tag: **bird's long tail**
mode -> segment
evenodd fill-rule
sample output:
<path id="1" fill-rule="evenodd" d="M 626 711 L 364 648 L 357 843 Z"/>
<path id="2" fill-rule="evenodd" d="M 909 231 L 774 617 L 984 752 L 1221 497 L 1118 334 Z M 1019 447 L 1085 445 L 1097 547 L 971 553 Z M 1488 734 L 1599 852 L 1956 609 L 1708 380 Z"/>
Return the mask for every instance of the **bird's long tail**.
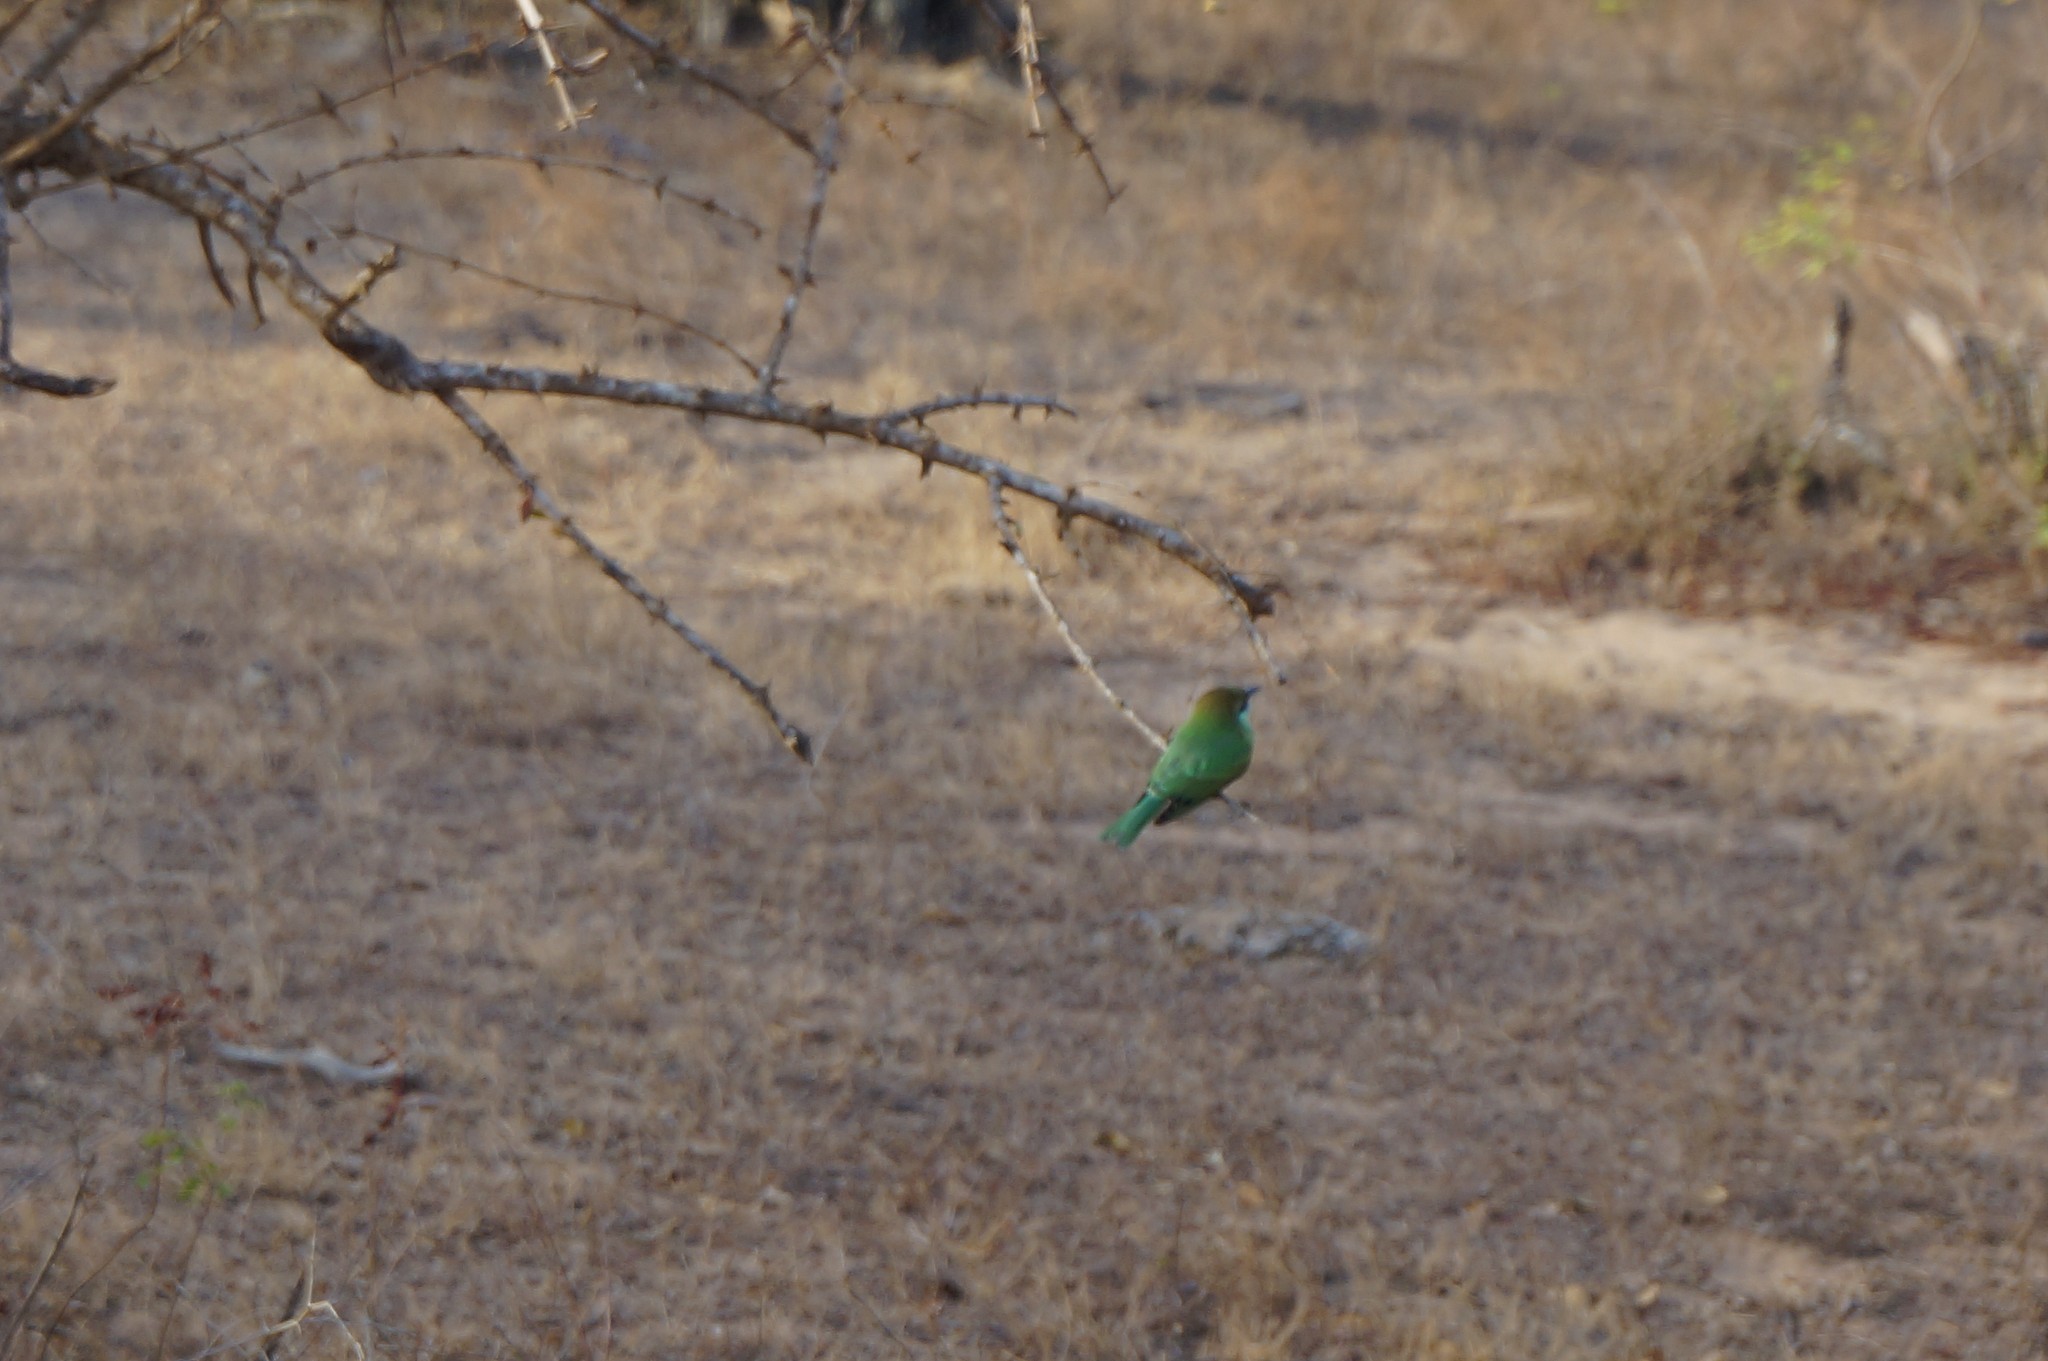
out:
<path id="1" fill-rule="evenodd" d="M 1147 827 L 1169 807 L 1169 799 L 1148 790 L 1129 811 L 1103 831 L 1100 840 L 1124 848 L 1129 847 Z"/>

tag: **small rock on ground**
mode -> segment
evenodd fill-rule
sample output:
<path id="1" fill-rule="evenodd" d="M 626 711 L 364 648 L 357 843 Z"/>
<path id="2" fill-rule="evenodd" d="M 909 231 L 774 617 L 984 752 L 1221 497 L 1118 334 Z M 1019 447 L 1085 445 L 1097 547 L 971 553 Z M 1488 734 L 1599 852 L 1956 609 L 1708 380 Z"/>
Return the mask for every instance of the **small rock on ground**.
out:
<path id="1" fill-rule="evenodd" d="M 1183 948 L 1258 962 L 1293 954 L 1306 954 L 1330 960 L 1360 958 L 1370 952 L 1375 942 L 1365 932 L 1326 917 L 1285 915 L 1265 917 L 1244 908 L 1226 906 L 1209 908 L 1176 908 L 1158 912 L 1139 912 L 1134 916 L 1138 923 L 1158 937 Z"/>

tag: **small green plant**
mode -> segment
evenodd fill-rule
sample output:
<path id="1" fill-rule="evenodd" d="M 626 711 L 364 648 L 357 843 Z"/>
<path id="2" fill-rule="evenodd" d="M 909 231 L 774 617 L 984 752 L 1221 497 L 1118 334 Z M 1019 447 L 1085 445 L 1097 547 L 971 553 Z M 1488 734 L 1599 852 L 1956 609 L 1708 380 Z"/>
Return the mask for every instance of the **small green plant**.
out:
<path id="1" fill-rule="evenodd" d="M 167 1126 L 145 1131 L 139 1143 L 144 1152 L 156 1155 L 156 1162 L 140 1174 L 137 1182 L 146 1188 L 160 1175 L 175 1178 L 175 1195 L 180 1202 L 190 1202 L 203 1196 L 218 1200 L 231 1199 L 235 1191 L 218 1158 L 204 1141 Z M 222 1135 L 234 1132 L 254 1113 L 262 1111 L 263 1105 L 243 1081 L 225 1083 L 217 1092 L 223 1103 L 212 1121 Z"/>
<path id="2" fill-rule="evenodd" d="M 1781 198 L 1768 221 L 1743 239 L 1743 250 L 1754 258 L 1766 260 L 1788 257 L 1796 261 L 1802 278 L 1818 278 L 1832 268 L 1854 265 L 1860 254 L 1850 234 L 1853 223 L 1853 186 L 1849 173 L 1861 157 L 1856 142 L 1841 137 L 1822 147 L 1801 152 L 1801 169 L 1797 190 Z"/>

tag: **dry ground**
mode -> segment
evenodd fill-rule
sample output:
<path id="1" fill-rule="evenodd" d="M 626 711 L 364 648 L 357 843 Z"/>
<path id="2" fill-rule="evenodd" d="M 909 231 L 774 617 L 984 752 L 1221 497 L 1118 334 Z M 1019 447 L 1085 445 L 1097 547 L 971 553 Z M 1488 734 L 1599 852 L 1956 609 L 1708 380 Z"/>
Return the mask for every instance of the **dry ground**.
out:
<path id="1" fill-rule="evenodd" d="M 802 387 L 870 405 L 984 381 L 1067 392 L 1081 422 L 959 421 L 964 439 L 1183 521 L 1290 590 L 1273 635 L 1293 679 L 1258 700 L 1257 825 L 1210 813 L 1116 854 L 1093 836 L 1134 794 L 1149 754 L 1074 671 L 987 531 L 980 494 L 891 454 L 633 416 L 490 404 L 583 515 L 828 738 L 816 773 L 796 769 L 743 703 L 515 510 L 516 496 L 436 412 L 384 397 L 286 318 L 257 331 L 219 305 L 188 241 L 147 210 L 74 194 L 36 220 L 99 280 L 25 245 L 23 350 L 122 382 L 96 403 L 5 400 L 0 560 L 0 1299 L 13 1309 L 62 1222 L 83 1155 L 96 1189 L 23 1341 L 167 1187 L 147 1230 L 80 1292 L 50 1357 L 245 1354 L 310 1253 L 314 1284 L 373 1356 L 2035 1357 L 2048 1345 L 2048 1266 L 2031 1246 L 2047 1201 L 2042 789 L 2048 682 L 2032 665 L 1901 640 L 1893 622 L 1574 613 L 1504 591 L 1556 556 L 1553 502 L 1584 448 L 1635 447 L 1780 367 L 1806 386 L 1829 291 L 1745 260 L 1738 240 L 1785 190 L 1788 156 L 1894 96 L 1833 46 L 1848 7 L 1710 6 L 1664 41 L 1656 6 L 1329 7 L 1315 42 L 1260 7 L 1073 6 L 1068 52 L 1126 198 L 1105 215 L 1082 166 L 1020 148 L 1011 91 L 950 76 L 982 122 L 891 106 L 857 136 L 793 369 Z M 470 167 L 337 190 L 322 210 L 571 286 L 659 295 L 759 346 L 780 248 L 599 186 L 550 194 L 525 174 Z M 1029 522 L 1107 672 L 1159 721 L 1251 661 L 1213 595 L 1150 553 Z M 716 375 L 715 358 L 644 323 L 557 307 L 414 266 L 380 315 L 445 349 Z M 781 224 L 802 177 L 774 169 L 759 131 L 680 87 L 611 76 L 593 132 Z M 537 88 L 496 76 L 441 82 L 283 140 L 273 154 L 311 162 L 399 125 L 529 145 L 548 135 Z M 1685 155 L 1648 166 L 1415 133 L 1330 136 L 1325 105 L 1393 91 L 1504 128 L 1539 117 Z M 1331 917 L 1372 936 L 1365 958 L 1247 961 L 1169 945 L 1148 922 L 1174 911 L 1229 918 Z M 221 1064 L 208 1032 L 369 1058 L 394 1045 L 422 1079 L 405 1101 Z M 1198 379 L 1269 383 L 1304 396 L 1298 419 L 1166 401 Z M 190 120 L 278 107 L 286 90 L 200 69 Z M 1888 6 L 1885 41 L 1932 71 L 1950 37 L 1934 7 Z M 2025 265 L 2010 184 L 1972 250 Z M 337 88 L 376 62 L 342 27 L 320 29 Z M 2041 17 L 2021 4 L 1990 62 L 2024 65 Z M 347 1355 L 340 1333 L 312 1324 L 282 1354 Z M 188 1015 L 152 1032 L 134 1013 L 177 990 Z M 1707 314 L 1675 218 L 1719 279 Z M 2025 105 L 2017 77 L 1965 106 Z M 1872 363 L 1909 373 L 1895 337 Z M 1118 70 L 1154 91 L 1120 104 Z"/>

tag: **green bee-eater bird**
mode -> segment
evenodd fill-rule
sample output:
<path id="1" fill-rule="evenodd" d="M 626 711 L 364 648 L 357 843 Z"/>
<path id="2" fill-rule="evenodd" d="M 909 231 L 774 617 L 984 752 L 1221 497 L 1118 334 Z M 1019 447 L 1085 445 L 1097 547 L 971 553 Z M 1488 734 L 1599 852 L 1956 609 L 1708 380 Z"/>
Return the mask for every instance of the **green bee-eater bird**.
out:
<path id="1" fill-rule="evenodd" d="M 1188 719 L 1177 730 L 1156 765 L 1144 794 L 1127 813 L 1103 831 L 1102 841 L 1128 848 L 1149 824 L 1173 822 L 1219 794 L 1249 768 L 1253 750 L 1253 735 L 1247 712 L 1250 699 L 1258 687 L 1223 687 L 1210 690 L 1198 698 Z"/>

